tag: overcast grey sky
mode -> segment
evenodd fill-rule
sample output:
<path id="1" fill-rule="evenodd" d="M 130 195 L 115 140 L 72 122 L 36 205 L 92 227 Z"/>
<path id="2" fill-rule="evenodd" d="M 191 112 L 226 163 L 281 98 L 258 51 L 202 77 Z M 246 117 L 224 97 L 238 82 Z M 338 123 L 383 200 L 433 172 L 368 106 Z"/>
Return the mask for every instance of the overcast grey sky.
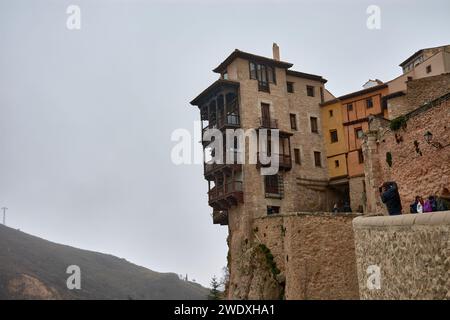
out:
<path id="1" fill-rule="evenodd" d="M 358 90 L 368 78 L 391 79 L 400 74 L 399 63 L 421 48 L 450 43 L 450 1 L 232 1 L 186 1 L 64 0 L 0 0 L 0 205 L 9 207 L 7 225 L 56 242 L 115 255 L 157 271 L 185 273 L 207 286 L 213 273 L 219 275 L 226 262 L 226 228 L 212 224 L 206 195 L 207 183 L 203 178 L 201 165 L 173 165 L 170 159 L 172 131 L 177 128 L 193 129 L 193 122 L 199 118 L 198 110 L 187 103 L 218 77 L 211 71 L 235 48 L 270 57 L 272 42 L 280 44 L 282 60 L 294 63 L 293 69 L 321 75 L 328 79 L 327 88 L 336 95 Z M 66 9 L 71 3 L 81 7 L 81 30 L 69 31 L 66 27 Z M 368 30 L 366 9 L 371 3 L 381 7 L 381 30 Z"/>

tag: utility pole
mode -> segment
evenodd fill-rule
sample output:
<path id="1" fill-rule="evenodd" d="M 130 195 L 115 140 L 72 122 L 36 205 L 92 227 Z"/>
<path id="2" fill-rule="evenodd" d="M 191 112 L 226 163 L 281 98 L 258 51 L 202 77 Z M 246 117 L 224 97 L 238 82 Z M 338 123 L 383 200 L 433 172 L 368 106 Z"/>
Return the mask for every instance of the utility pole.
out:
<path id="1" fill-rule="evenodd" d="M 1 210 L 3 210 L 3 223 L 6 227 L 6 210 L 8 210 L 8 208 L 6 207 L 2 207 Z"/>

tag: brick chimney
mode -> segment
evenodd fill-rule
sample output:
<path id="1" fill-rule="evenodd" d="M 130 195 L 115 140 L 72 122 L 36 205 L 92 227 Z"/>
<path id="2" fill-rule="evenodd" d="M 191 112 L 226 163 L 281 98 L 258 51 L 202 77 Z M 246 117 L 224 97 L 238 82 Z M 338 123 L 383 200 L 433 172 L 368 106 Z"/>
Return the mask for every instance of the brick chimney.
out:
<path id="1" fill-rule="evenodd" d="M 279 61 L 280 61 L 280 51 L 279 46 L 275 43 L 273 43 L 273 49 L 272 47 L 273 53 L 273 59 Z"/>

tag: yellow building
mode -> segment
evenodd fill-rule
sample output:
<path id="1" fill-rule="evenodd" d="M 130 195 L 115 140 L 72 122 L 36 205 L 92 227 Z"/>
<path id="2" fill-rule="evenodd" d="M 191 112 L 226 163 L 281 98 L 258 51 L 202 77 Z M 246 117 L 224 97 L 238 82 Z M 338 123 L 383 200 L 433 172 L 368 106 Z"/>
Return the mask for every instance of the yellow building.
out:
<path id="1" fill-rule="evenodd" d="M 345 203 L 350 204 L 350 198 L 347 163 L 348 147 L 345 137 L 344 123 L 342 115 L 342 105 L 340 99 L 333 99 L 321 104 L 321 115 L 324 144 L 326 151 L 327 164 L 329 176 L 329 187 L 333 189 L 337 194 L 340 194 L 340 201 L 336 204 L 341 208 Z"/>
<path id="2" fill-rule="evenodd" d="M 344 134 L 344 130 L 341 107 L 341 102 L 337 99 L 322 104 L 321 115 L 325 146 L 327 155 L 327 159 L 330 179 L 333 180 L 341 178 L 346 178 L 348 174 L 347 167 L 346 154 L 348 150 Z"/>

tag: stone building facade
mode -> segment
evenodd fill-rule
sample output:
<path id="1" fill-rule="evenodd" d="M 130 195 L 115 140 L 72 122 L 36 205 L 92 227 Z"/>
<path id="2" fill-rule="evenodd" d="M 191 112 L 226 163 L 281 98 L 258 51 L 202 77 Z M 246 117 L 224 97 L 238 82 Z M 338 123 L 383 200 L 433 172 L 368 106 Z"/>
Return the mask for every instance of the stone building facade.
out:
<path id="1" fill-rule="evenodd" d="M 228 299 L 245 299 L 256 296 L 251 293 L 251 281 L 258 272 L 257 268 L 252 271 L 250 275 L 245 272 L 245 264 L 251 260 L 243 258 L 251 254 L 260 244 L 254 231 L 258 220 L 276 213 L 329 211 L 335 201 L 336 194 L 328 188 L 328 176 L 326 155 L 323 144 L 323 133 L 321 124 L 320 103 L 323 102 L 327 93 L 324 88 L 325 79 L 319 76 L 291 70 L 292 64 L 279 60 L 279 48 L 274 44 L 274 58 L 268 58 L 236 50 L 225 59 L 214 71 L 220 74 L 220 78 L 190 103 L 199 107 L 205 130 L 211 128 L 222 130 L 225 139 L 225 130 L 231 128 L 249 130 L 273 129 L 279 132 L 280 152 L 280 171 L 275 175 L 262 175 L 263 164 L 249 164 L 249 140 L 245 141 L 246 162 L 242 164 L 205 164 L 205 176 L 209 185 L 209 203 L 213 210 L 213 222 L 228 226 L 229 234 L 228 239 L 230 280 L 228 292 Z M 208 142 L 204 142 L 205 151 L 208 151 Z M 270 280 L 263 283 L 270 286 Z"/>
<path id="2" fill-rule="evenodd" d="M 450 92 L 450 73 L 444 73 L 444 74 L 408 81 L 406 85 L 406 91 L 397 92 L 393 94 L 389 95 L 384 98 L 387 104 L 388 115 L 388 119 L 393 119 L 406 114 L 412 111 L 418 107 L 439 97 L 449 92 Z"/>

